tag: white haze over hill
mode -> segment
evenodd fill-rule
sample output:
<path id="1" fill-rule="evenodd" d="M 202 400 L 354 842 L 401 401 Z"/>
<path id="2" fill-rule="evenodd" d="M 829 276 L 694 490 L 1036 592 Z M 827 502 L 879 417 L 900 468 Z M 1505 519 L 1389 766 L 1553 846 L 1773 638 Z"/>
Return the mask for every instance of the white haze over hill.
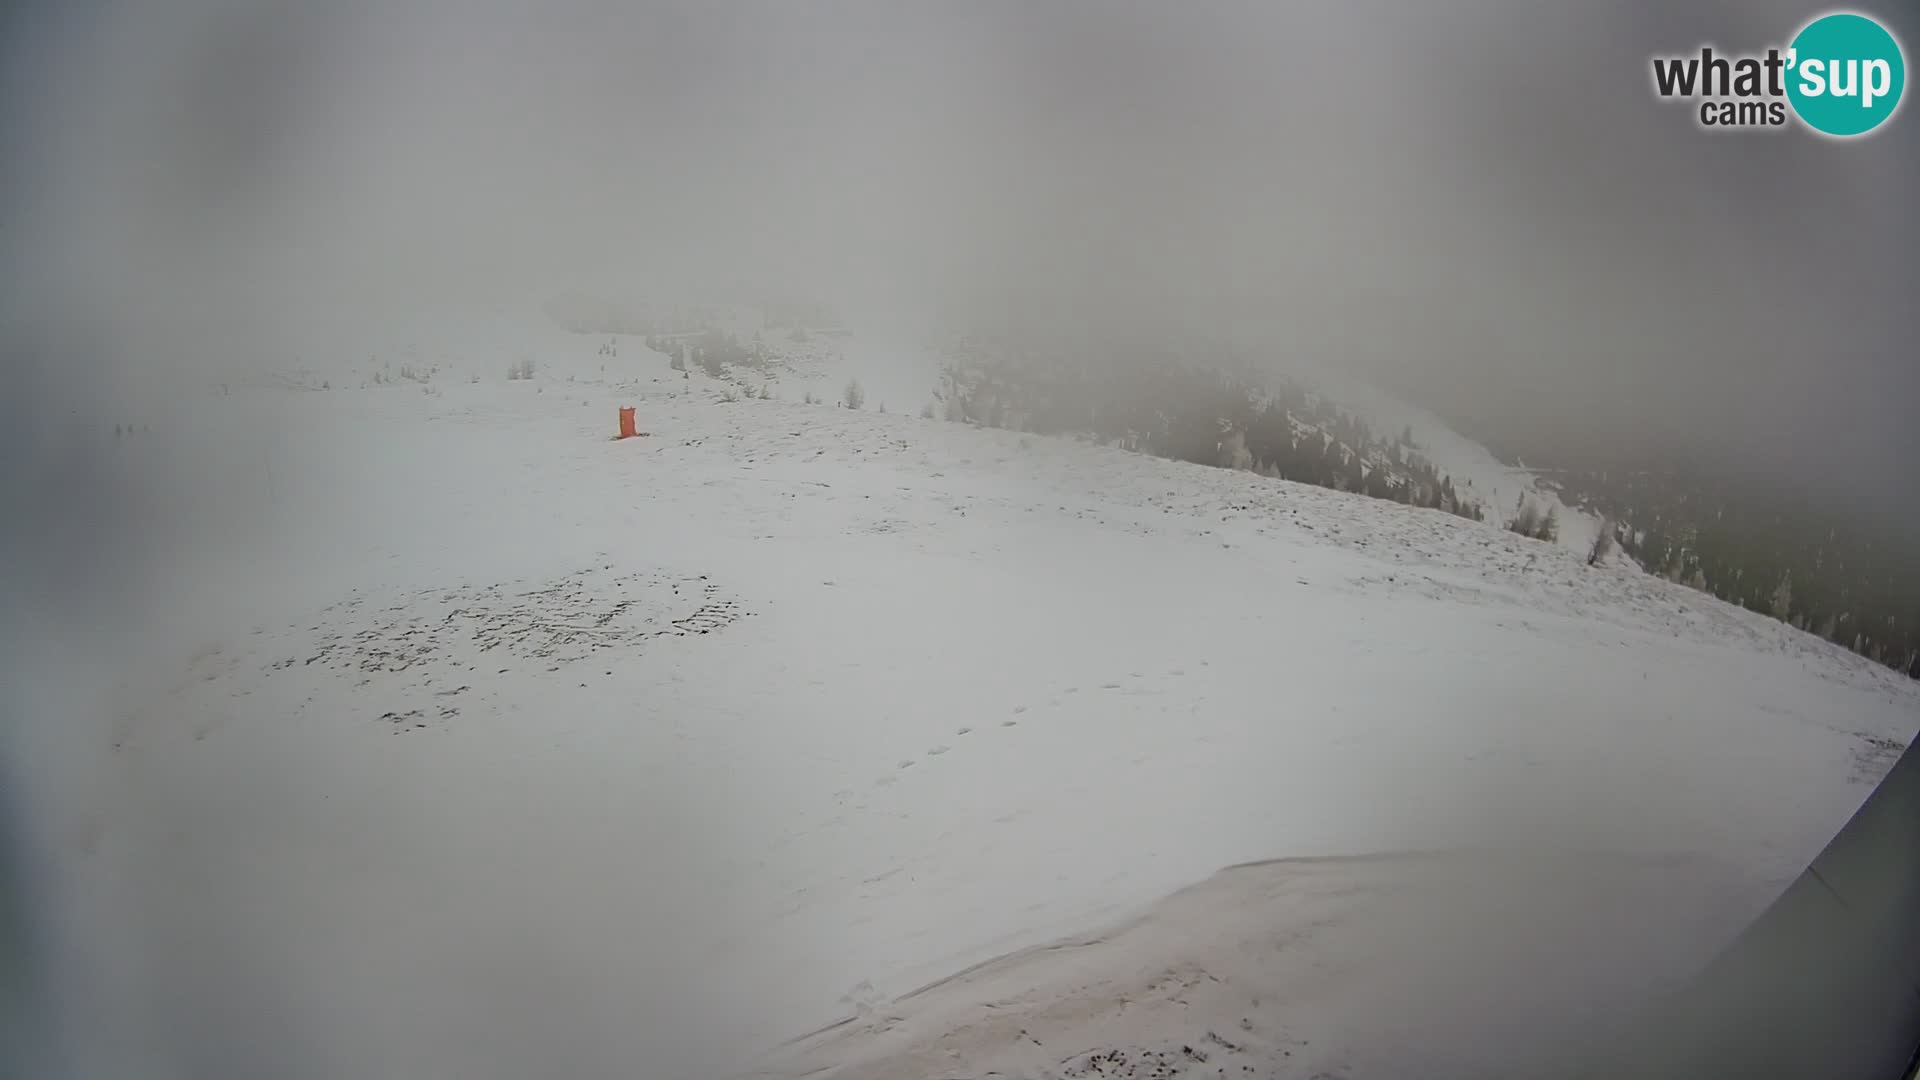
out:
<path id="1" fill-rule="evenodd" d="M 1645 90 L 1645 58 L 1708 40 L 1759 45 L 1788 32 L 1806 13 L 1793 4 L 1669 5 L 1651 14 L 1579 9 L 1547 20 L 1518 0 L 1421 7 L 1353 3 L 1330 10 L 848 3 L 813 12 L 770 3 L 516 6 L 434 0 L 294 6 L 194 0 L 77 11 L 25 8 L 9 46 L 11 312 L 103 335 L 82 350 L 117 374 L 220 352 L 239 357 L 288 322 L 378 320 L 447 303 L 535 303 L 577 284 L 643 296 L 745 288 L 801 293 L 850 307 L 918 309 L 1027 296 L 1168 327 L 1242 317 L 1259 322 L 1278 353 L 1364 373 L 1459 419 L 1582 452 L 1632 446 L 1686 460 L 1753 462 L 1808 487 L 1882 491 L 1916 447 L 1898 406 L 1920 394 L 1905 347 L 1912 325 L 1914 125 L 1842 147 L 1793 138 L 1711 139 Z M 1765 266 L 1765 286 L 1736 286 L 1743 266 Z"/>

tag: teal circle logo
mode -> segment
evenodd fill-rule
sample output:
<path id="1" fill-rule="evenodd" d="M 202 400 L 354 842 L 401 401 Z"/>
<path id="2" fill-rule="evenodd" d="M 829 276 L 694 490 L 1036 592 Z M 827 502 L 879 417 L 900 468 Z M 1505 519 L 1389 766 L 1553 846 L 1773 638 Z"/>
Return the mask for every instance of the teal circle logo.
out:
<path id="1" fill-rule="evenodd" d="M 1865 134 L 1885 122 L 1897 109 L 1904 89 L 1905 67 L 1902 49 L 1891 33 L 1871 18 L 1853 13 L 1834 13 L 1814 19 L 1795 36 L 1789 47 L 1787 96 L 1796 114 L 1810 127 L 1829 136 L 1848 137 Z"/>

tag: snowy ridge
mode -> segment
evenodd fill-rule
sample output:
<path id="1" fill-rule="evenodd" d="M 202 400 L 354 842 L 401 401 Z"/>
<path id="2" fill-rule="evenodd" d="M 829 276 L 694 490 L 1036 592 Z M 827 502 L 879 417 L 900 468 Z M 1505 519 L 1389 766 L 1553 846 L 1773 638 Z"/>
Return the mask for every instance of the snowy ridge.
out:
<path id="1" fill-rule="evenodd" d="M 772 363 L 764 370 L 741 370 L 730 380 L 740 394 L 768 387 L 785 400 L 809 394 L 826 403 L 838 403 L 849 380 L 861 383 L 869 409 L 918 414 L 941 386 L 942 354 L 920 343 L 911 326 L 887 326 L 858 334 L 810 334 L 798 341 L 759 308 L 741 304 L 623 304 L 584 295 L 562 294 L 539 311 L 511 307 L 421 313 L 375 325 L 316 317 L 309 326 L 254 343 L 281 360 L 261 366 L 262 351 L 246 350 L 223 386 L 307 389 L 394 386 L 436 394 L 452 383 L 495 382 L 513 365 L 531 362 L 541 380 L 631 385 L 636 378 L 660 382 L 648 364 L 667 360 L 645 350 L 643 332 L 589 331 L 586 326 L 683 321 L 761 343 Z M 1419 454 L 1451 476 L 1461 494 L 1481 503 L 1489 523 L 1504 524 L 1525 500 L 1557 512 L 1560 545 L 1584 554 L 1590 550 L 1600 524 L 1598 517 L 1563 503 L 1555 490 L 1522 467 L 1508 465 L 1428 412 L 1339 373 L 1312 370 L 1300 372 L 1318 395 L 1382 433 L 1411 430 Z M 685 342 L 699 337 L 699 330 L 659 334 L 662 342 Z M 1295 419 L 1295 431 L 1318 432 L 1317 426 Z"/>
<path id="2" fill-rule="evenodd" d="M 1511 519 L 1524 500 L 1555 511 L 1559 524 L 1557 543 L 1582 554 L 1590 552 L 1601 523 L 1597 516 L 1562 502 L 1557 492 L 1523 467 L 1505 464 L 1479 443 L 1455 431 L 1435 415 L 1355 379 L 1317 370 L 1310 376 L 1315 386 L 1342 407 L 1356 413 L 1376 430 L 1390 432 L 1410 430 L 1419 453 L 1453 478 L 1457 489 L 1483 503 L 1489 524 L 1502 524 Z"/>

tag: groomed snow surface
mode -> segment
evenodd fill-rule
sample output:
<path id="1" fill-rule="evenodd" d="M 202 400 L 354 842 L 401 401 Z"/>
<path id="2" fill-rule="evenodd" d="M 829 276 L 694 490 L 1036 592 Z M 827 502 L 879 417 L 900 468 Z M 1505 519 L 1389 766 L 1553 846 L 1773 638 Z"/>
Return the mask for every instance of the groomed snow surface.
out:
<path id="1" fill-rule="evenodd" d="M 163 573 L 121 614 L 141 646 L 59 731 L 40 730 L 31 822 L 61 860 L 49 887 L 64 1042 L 80 1075 L 518 1077 L 1426 1076 L 1523 1074 L 1552 1045 L 1686 974 L 1755 914 L 1846 820 L 1920 723 L 1914 684 L 1777 623 L 1650 577 L 1439 513 L 1073 443 L 889 414 L 759 400 L 725 403 L 629 339 L 630 381 L 443 378 L 444 386 L 218 391 L 151 412 L 151 429 L 120 439 L 111 465 Z M 645 438 L 612 442 L 616 407 L 636 404 Z"/>

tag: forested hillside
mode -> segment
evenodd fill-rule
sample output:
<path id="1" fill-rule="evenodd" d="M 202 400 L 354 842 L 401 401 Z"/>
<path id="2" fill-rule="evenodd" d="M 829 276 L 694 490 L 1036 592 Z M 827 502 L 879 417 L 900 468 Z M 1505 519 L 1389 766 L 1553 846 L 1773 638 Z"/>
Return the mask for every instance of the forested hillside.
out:
<path id="1" fill-rule="evenodd" d="M 1669 469 L 1569 470 L 1560 480 L 1566 494 L 1616 521 L 1620 545 L 1648 570 L 1757 611 L 1765 612 L 1915 677 L 1920 676 L 1920 582 L 1913 571 L 1911 542 L 1895 529 L 1863 521 L 1795 497 L 1791 491 L 1748 492 L 1711 477 Z"/>
<path id="2" fill-rule="evenodd" d="M 1158 456 L 1269 475 L 1490 521 L 1535 538 L 1552 539 L 1559 527 L 1551 502 L 1523 498 L 1518 505 L 1486 505 L 1425 456 L 1409 431 L 1375 432 L 1363 417 L 1292 378 L 1264 373 L 1219 343 L 1125 341 L 1067 342 L 1002 334 L 960 337 L 952 347 L 933 408 L 949 419 L 1047 434 L 1076 435 Z M 1807 506 L 1783 490 L 1759 494 L 1681 470 L 1615 469 L 1554 470 L 1552 484 L 1562 502 L 1605 517 L 1609 539 L 1646 569 L 1750 609 L 1769 614 L 1915 677 L 1920 677 L 1920 582 L 1907 557 L 1912 547 L 1897 534 Z"/>
<path id="3" fill-rule="evenodd" d="M 1234 468 L 1485 520 L 1491 509 L 1455 490 L 1454 481 L 1419 452 L 1408 431 L 1377 433 L 1360 417 L 1287 377 L 1229 373 L 1139 345 L 1026 347 L 983 337 L 964 337 L 954 344 L 935 399 L 946 419 L 1048 434 L 1078 435 L 1154 455 L 1206 465 Z"/>

